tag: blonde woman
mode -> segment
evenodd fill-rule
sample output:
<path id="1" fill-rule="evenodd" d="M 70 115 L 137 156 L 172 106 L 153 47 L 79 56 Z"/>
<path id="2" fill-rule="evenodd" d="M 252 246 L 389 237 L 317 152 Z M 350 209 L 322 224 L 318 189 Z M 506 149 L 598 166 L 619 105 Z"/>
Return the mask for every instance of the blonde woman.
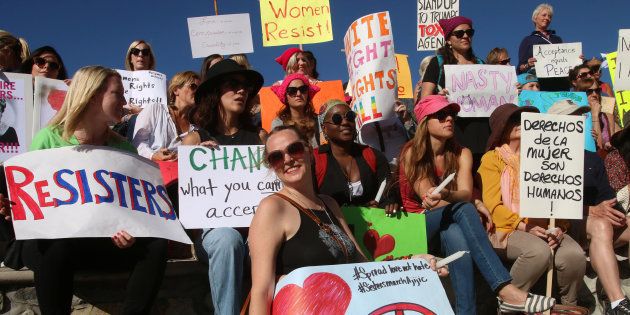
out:
<path id="1" fill-rule="evenodd" d="M 22 38 L 18 38 L 6 31 L 0 29 L 0 71 L 7 71 L 5 72 L 16 71 L 19 69 L 21 63 L 30 56 L 30 51 L 27 42 Z"/>
<path id="2" fill-rule="evenodd" d="M 150 44 L 143 40 L 136 40 L 131 43 L 127 51 L 125 59 L 125 69 L 129 71 L 144 70 L 155 70 L 156 61 Z"/>

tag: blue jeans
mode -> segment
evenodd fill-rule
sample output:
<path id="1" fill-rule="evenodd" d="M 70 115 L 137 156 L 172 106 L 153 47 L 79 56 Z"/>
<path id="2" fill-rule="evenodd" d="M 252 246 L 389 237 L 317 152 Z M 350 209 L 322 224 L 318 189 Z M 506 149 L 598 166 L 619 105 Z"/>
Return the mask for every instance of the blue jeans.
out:
<path id="1" fill-rule="evenodd" d="M 456 314 L 476 314 L 474 277 L 473 270 L 473 260 L 486 281 L 495 292 L 502 285 L 511 281 L 511 277 L 494 251 L 489 241 L 488 236 L 482 225 L 474 205 L 467 202 L 459 202 L 425 212 L 426 218 L 427 237 L 429 241 L 439 233 L 442 251 L 446 255 L 450 255 L 458 251 L 469 251 L 469 254 L 449 264 L 450 276 L 456 297 Z"/>
<path id="2" fill-rule="evenodd" d="M 209 266 L 208 274 L 214 311 L 214 314 L 239 314 L 241 307 L 241 298 L 243 271 L 244 260 L 247 253 L 247 249 L 242 236 L 238 231 L 232 228 L 218 228 L 214 229 L 204 229 L 201 238 L 201 243 L 197 242 L 197 250 L 200 261 L 207 261 Z"/>

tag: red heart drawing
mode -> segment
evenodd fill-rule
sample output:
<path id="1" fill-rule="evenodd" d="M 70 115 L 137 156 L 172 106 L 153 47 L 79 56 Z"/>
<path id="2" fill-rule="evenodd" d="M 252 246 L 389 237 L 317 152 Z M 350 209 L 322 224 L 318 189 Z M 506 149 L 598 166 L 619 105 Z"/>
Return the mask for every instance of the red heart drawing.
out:
<path id="1" fill-rule="evenodd" d="M 379 234 L 376 230 L 371 229 L 366 231 L 363 238 L 363 242 L 365 246 L 371 254 L 374 259 L 381 256 L 389 253 L 393 251 L 395 247 L 395 241 L 394 237 L 388 234 L 381 236 Z"/>
<path id="2" fill-rule="evenodd" d="M 282 288 L 273 300 L 272 314 L 332 314 L 345 314 L 352 296 L 351 290 L 348 284 L 341 278 L 335 274 L 322 272 L 310 275 L 304 282 L 303 287 L 294 284 L 290 284 Z"/>
<path id="3" fill-rule="evenodd" d="M 59 111 L 64 101 L 66 95 L 66 91 L 62 90 L 60 90 L 52 89 L 48 95 L 47 101 L 55 111 Z"/>

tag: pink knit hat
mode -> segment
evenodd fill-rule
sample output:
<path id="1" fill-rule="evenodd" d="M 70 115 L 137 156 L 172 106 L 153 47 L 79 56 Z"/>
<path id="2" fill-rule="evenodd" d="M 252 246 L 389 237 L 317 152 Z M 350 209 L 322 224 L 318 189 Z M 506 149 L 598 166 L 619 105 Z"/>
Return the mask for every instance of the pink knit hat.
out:
<path id="1" fill-rule="evenodd" d="M 289 85 L 292 81 L 297 80 L 301 80 L 305 85 L 309 87 L 309 100 L 312 101 L 316 93 L 320 91 L 320 88 L 310 83 L 308 78 L 302 74 L 298 73 L 292 73 L 294 74 L 287 75 L 280 85 L 276 85 L 271 87 L 272 91 L 276 94 L 282 103 L 286 103 L 286 92 Z"/>
<path id="2" fill-rule="evenodd" d="M 302 50 L 298 48 L 294 47 L 291 48 L 289 48 L 286 50 L 279 56 L 275 59 L 276 62 L 282 66 L 283 70 L 287 71 L 286 70 L 287 65 L 289 60 L 293 54 L 300 52 L 302 52 Z"/>
<path id="3" fill-rule="evenodd" d="M 416 117 L 418 123 L 422 121 L 422 119 L 443 109 L 450 106 L 454 107 L 459 113 L 461 107 L 456 103 L 450 103 L 444 96 L 438 95 L 430 95 L 423 98 L 417 102 L 414 108 L 414 113 Z"/>
<path id="4" fill-rule="evenodd" d="M 442 29 L 444 33 L 444 36 L 447 40 L 451 33 L 454 29 L 460 25 L 464 24 L 468 24 L 472 28 L 473 24 L 472 20 L 468 18 L 461 16 L 455 16 L 455 17 L 448 19 L 440 19 L 438 22 Z"/>

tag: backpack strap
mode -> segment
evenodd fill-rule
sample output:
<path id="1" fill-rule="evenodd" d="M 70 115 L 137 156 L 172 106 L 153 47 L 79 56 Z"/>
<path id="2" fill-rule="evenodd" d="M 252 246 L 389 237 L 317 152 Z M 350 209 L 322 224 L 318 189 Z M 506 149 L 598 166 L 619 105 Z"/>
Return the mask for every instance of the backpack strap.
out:
<path id="1" fill-rule="evenodd" d="M 444 63 L 444 59 L 442 55 L 441 54 L 437 54 L 436 56 L 438 64 L 439 74 L 438 79 L 436 83 L 436 87 L 439 86 L 439 82 L 440 82 L 443 76 L 444 69 L 443 68 Z"/>
<path id="2" fill-rule="evenodd" d="M 313 149 L 313 153 L 315 165 L 315 172 L 317 183 L 317 188 L 321 187 L 322 184 L 326 173 L 327 167 L 327 154 L 325 153 L 321 153 L 318 148 L 314 148 L 316 149 Z"/>

